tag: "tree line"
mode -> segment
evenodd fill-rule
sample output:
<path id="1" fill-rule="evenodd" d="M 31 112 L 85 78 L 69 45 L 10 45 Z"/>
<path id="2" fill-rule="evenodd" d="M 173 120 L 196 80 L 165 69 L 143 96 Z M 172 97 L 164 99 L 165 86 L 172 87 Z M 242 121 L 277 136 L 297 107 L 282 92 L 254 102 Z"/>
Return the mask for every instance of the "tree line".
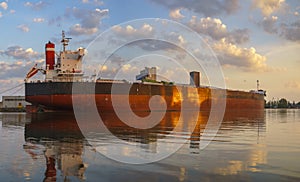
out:
<path id="1" fill-rule="evenodd" d="M 296 103 L 295 101 L 291 102 L 284 98 L 282 98 L 278 100 L 274 100 L 274 99 L 270 101 L 267 102 L 265 99 L 265 108 L 300 108 L 300 102 Z"/>

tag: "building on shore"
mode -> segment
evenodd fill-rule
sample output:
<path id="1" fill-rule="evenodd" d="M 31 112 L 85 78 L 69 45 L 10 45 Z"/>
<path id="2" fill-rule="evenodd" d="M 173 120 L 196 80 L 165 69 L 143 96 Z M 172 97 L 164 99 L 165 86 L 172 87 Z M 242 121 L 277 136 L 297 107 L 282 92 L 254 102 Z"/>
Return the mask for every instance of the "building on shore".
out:
<path id="1" fill-rule="evenodd" d="M 26 106 L 31 104 L 25 101 L 25 96 L 2 96 L 2 101 L 0 105 L 0 111 L 21 111 L 25 110 Z"/>

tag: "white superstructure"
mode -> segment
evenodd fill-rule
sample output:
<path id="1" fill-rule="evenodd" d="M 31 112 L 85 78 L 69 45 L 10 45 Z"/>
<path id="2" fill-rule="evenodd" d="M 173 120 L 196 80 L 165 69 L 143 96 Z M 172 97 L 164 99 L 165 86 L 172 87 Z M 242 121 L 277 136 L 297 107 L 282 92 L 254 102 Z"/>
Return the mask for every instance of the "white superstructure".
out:
<path id="1" fill-rule="evenodd" d="M 70 38 L 66 38 L 64 32 L 62 32 L 62 38 L 61 42 L 63 45 L 63 49 L 57 56 L 57 60 L 55 65 L 54 63 L 54 69 L 50 69 L 50 66 L 46 66 L 45 75 L 46 73 L 46 81 L 63 82 L 78 81 L 82 81 L 83 76 L 82 65 L 82 60 L 85 53 L 85 49 L 83 48 L 79 48 L 75 51 L 70 50 L 66 50 L 69 43 Z M 48 53 L 46 49 L 46 54 L 49 54 Z M 47 59 L 46 62 L 47 64 Z"/>

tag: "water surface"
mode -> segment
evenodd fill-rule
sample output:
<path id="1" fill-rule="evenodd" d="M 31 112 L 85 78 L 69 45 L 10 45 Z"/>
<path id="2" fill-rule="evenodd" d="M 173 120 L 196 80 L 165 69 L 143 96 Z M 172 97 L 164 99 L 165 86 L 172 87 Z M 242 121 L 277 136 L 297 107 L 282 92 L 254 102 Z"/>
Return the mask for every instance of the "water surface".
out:
<path id="1" fill-rule="evenodd" d="M 267 180 L 280 181 L 300 181 L 300 110 L 293 109 L 275 110 L 270 109 L 260 113 L 251 113 L 245 112 L 238 114 L 227 114 L 224 119 L 216 137 L 206 148 L 200 150 L 200 137 L 203 133 L 207 120 L 207 116 L 204 112 L 199 115 L 197 124 L 191 133 L 187 132 L 171 132 L 180 121 L 180 113 L 168 112 L 159 125 L 147 130 L 139 130 L 126 126 L 112 113 L 105 113 L 101 115 L 106 126 L 117 138 L 112 138 L 105 134 L 95 130 L 93 125 L 86 125 L 91 131 L 89 137 L 94 137 L 93 146 L 89 143 L 80 130 L 72 113 L 41 113 L 37 114 L 15 113 L 0 113 L 0 120 L 1 124 L 0 131 L 0 176 L 7 181 L 127 181 L 225 181 L 263 181 Z M 132 157 L 133 149 L 154 153 L 158 151 L 157 142 L 161 141 L 165 142 L 166 150 L 173 143 L 179 143 L 188 140 L 178 151 L 167 158 L 154 163 L 139 165 L 132 165 L 118 162 L 108 158 L 96 151 L 95 146 L 107 150 L 112 143 L 117 143 L 121 140 L 131 144 L 135 147 L 120 151 L 119 155 Z M 166 139 L 166 135 L 171 133 L 170 138 Z M 195 119 L 191 116 L 186 118 L 190 120 Z"/>

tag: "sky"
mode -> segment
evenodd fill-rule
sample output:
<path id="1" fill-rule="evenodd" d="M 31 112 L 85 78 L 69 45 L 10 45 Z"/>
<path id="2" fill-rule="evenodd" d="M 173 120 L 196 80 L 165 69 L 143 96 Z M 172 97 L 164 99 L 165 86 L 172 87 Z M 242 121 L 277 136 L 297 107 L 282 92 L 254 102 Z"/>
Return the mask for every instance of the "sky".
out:
<path id="1" fill-rule="evenodd" d="M 109 77 L 113 71 L 113 64 L 122 66 L 122 75 L 127 78 L 125 73 L 138 74 L 140 69 L 144 66 L 157 66 L 159 74 L 176 83 L 185 83 L 188 79 L 183 75 L 194 68 L 185 49 L 192 45 L 196 46 L 198 42 L 193 38 L 194 33 L 184 32 L 177 26 L 183 26 L 200 35 L 220 64 L 222 72 L 227 88 L 237 90 L 251 90 L 256 89 L 256 81 L 259 80 L 260 88 L 267 91 L 266 100 L 275 100 L 283 98 L 296 102 L 300 102 L 300 77 L 299 73 L 300 63 L 300 0 L 179 0 L 175 1 L 149 0 L 85 0 L 61 1 L 57 0 L 39 1 L 0 0 L 0 95 L 24 95 L 24 79 L 26 74 L 36 62 L 40 67 L 44 66 L 44 45 L 50 40 L 56 44 L 56 51 L 59 52 L 61 48 L 60 43 L 62 29 L 66 32 L 67 37 L 72 37 L 70 48 L 75 49 L 79 47 L 87 48 L 87 55 L 92 59 L 98 59 L 97 54 L 106 55 L 110 45 L 124 45 L 110 57 L 111 63 L 100 61 L 101 66 L 96 68 L 102 70 L 102 76 Z M 199 44 L 198 48 L 191 49 L 191 55 L 203 54 L 209 54 L 208 48 Z M 95 66 L 87 63 L 85 73 L 92 73 Z M 107 40 L 98 45 L 95 40 L 101 41 L 98 37 L 105 33 Z M 149 37 L 160 37 L 163 41 L 148 41 L 142 39 Z M 210 74 L 203 74 L 203 83 L 208 84 L 205 80 Z M 42 74 L 37 74 L 34 79 L 42 79 Z M 144 41 L 129 42 L 134 39 Z M 155 23 L 159 18 L 161 23 Z M 101 46 L 101 50 L 94 47 Z"/>

